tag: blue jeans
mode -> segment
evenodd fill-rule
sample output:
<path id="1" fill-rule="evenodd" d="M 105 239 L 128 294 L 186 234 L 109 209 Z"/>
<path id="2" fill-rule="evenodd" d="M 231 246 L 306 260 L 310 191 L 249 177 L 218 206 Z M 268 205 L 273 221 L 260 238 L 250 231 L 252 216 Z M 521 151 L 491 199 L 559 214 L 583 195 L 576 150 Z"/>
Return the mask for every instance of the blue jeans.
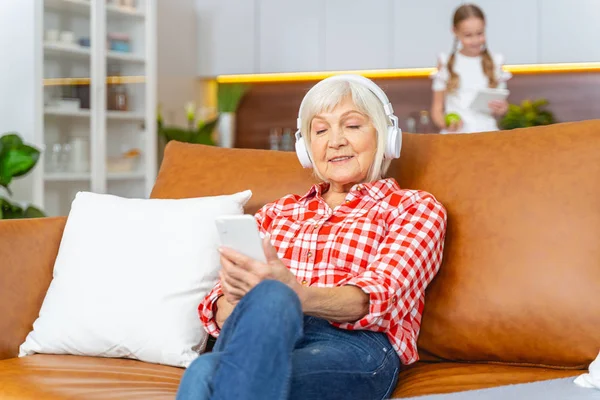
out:
<path id="1" fill-rule="evenodd" d="M 395 388 L 400 366 L 398 355 L 390 344 L 385 334 L 368 331 L 351 331 L 335 328 L 323 319 L 303 315 L 298 297 L 290 288 L 280 282 L 267 280 L 259 284 L 240 301 L 226 322 L 212 352 L 201 355 L 189 367 L 183 375 L 177 395 L 177 400 L 232 399 L 383 399 L 388 397 Z"/>

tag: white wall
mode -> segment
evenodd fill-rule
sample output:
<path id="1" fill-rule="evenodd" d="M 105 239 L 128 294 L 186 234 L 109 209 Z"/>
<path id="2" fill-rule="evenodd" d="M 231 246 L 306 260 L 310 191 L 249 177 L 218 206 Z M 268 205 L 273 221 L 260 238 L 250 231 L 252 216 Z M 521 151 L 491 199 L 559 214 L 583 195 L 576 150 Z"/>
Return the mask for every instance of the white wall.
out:
<path id="1" fill-rule="evenodd" d="M 187 102 L 195 101 L 199 98 L 197 78 L 197 63 L 199 47 L 197 40 L 197 25 L 196 0 L 158 0 L 157 5 L 157 97 L 162 106 L 163 116 L 169 124 L 177 124 L 184 126 L 186 121 L 184 107 Z"/>
<path id="2" fill-rule="evenodd" d="M 257 67 L 257 55 L 260 50 L 257 44 L 257 38 L 258 32 L 256 27 L 257 15 L 256 9 L 258 0 L 197 0 L 196 7 L 197 12 L 196 16 L 198 23 L 197 37 L 199 41 L 199 48 L 197 62 L 198 70 L 206 71 L 205 75 L 214 75 L 215 70 L 228 74 L 242 73 L 248 71 L 255 71 Z"/>
<path id="3" fill-rule="evenodd" d="M 600 61 L 600 0 L 569 0 L 567 5 L 565 0 L 540 0 L 540 40 L 541 44 L 539 57 L 541 62 L 555 62 L 567 59 L 574 62 L 591 61 Z"/>
<path id="4" fill-rule="evenodd" d="M 198 20 L 202 21 L 198 41 L 201 55 L 198 70 L 199 76 L 214 76 L 219 74 L 242 73 L 419 67 L 435 66 L 437 53 L 450 51 L 452 45 L 451 20 L 453 10 L 464 1 L 458 0 L 198 0 Z M 563 62 L 600 61 L 600 47 L 597 43 L 600 32 L 600 0 L 473 0 L 485 11 L 488 22 L 487 31 L 490 50 L 504 54 L 506 63 L 515 64 Z"/>
<path id="5" fill-rule="evenodd" d="M 2 10 L 0 14 L 0 49 L 2 49 L 2 61 L 0 65 L 0 135 L 10 131 L 17 132 L 28 143 L 40 146 L 44 143 L 38 142 L 38 135 L 41 123 L 42 92 L 38 84 L 41 80 L 41 46 L 39 45 L 41 36 L 41 8 L 38 0 L 2 1 Z M 14 195 L 14 200 L 31 202 L 34 197 L 32 181 L 32 174 L 25 177 L 16 179 L 11 185 Z M 32 173 L 41 173 L 41 161 L 40 163 Z M 32 108 L 33 100 L 40 99 L 40 104 L 35 104 Z M 31 78 L 35 76 L 40 76 L 39 81 Z"/>

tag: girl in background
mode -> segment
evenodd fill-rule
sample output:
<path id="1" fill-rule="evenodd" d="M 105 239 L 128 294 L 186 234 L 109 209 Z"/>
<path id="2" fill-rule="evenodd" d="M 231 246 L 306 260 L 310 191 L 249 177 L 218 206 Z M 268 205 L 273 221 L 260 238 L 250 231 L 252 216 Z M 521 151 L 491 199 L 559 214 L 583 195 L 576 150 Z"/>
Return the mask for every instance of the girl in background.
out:
<path id="1" fill-rule="evenodd" d="M 471 4 L 466 4 L 459 7 L 455 12 L 453 18 L 453 33 L 455 37 L 452 51 L 450 55 L 440 54 L 438 61 L 438 71 L 432 75 L 433 81 L 433 97 L 431 114 L 433 122 L 441 129 L 441 133 L 464 133 L 490 131 L 498 130 L 496 117 L 503 115 L 508 109 L 507 101 L 496 100 L 489 102 L 489 112 L 483 112 L 470 109 L 469 106 L 479 90 L 485 88 L 506 88 L 506 81 L 511 78 L 511 74 L 502 70 L 503 59 L 502 55 L 490 53 L 486 45 L 485 26 L 485 16 L 483 12 L 478 6 Z M 452 113 L 460 115 L 460 120 L 445 117 Z"/>

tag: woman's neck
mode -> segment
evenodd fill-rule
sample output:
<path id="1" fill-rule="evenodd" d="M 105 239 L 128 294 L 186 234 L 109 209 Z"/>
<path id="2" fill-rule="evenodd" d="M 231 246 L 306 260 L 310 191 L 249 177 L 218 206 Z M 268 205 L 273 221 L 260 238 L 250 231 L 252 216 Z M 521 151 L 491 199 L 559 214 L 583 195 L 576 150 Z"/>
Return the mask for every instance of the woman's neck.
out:
<path id="1" fill-rule="evenodd" d="M 331 209 L 334 209 L 340 205 L 343 204 L 347 195 L 347 192 L 339 192 L 331 191 L 330 189 L 323 193 L 322 196 L 323 200 L 328 204 Z"/>

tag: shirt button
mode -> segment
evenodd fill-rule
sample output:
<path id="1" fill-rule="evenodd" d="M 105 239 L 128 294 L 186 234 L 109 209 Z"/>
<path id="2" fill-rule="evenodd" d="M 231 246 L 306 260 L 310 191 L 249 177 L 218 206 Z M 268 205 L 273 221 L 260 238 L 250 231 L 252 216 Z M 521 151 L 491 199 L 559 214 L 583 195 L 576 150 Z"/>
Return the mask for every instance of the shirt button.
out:
<path id="1" fill-rule="evenodd" d="M 310 258 L 312 257 L 312 252 L 309 251 L 307 254 L 307 257 Z"/>
<path id="2" fill-rule="evenodd" d="M 308 283 L 307 280 L 302 280 L 302 284 L 305 285 Z"/>
<path id="3" fill-rule="evenodd" d="M 346 203 L 350 203 L 351 200 L 350 199 L 346 199 L 345 201 Z"/>
<path id="4" fill-rule="evenodd" d="M 314 224 L 314 229 L 317 229 L 319 226 L 319 224 L 317 223 Z"/>
<path id="5" fill-rule="evenodd" d="M 364 188 L 360 185 L 359 186 L 358 185 L 356 189 L 359 191 L 360 191 Z"/>

